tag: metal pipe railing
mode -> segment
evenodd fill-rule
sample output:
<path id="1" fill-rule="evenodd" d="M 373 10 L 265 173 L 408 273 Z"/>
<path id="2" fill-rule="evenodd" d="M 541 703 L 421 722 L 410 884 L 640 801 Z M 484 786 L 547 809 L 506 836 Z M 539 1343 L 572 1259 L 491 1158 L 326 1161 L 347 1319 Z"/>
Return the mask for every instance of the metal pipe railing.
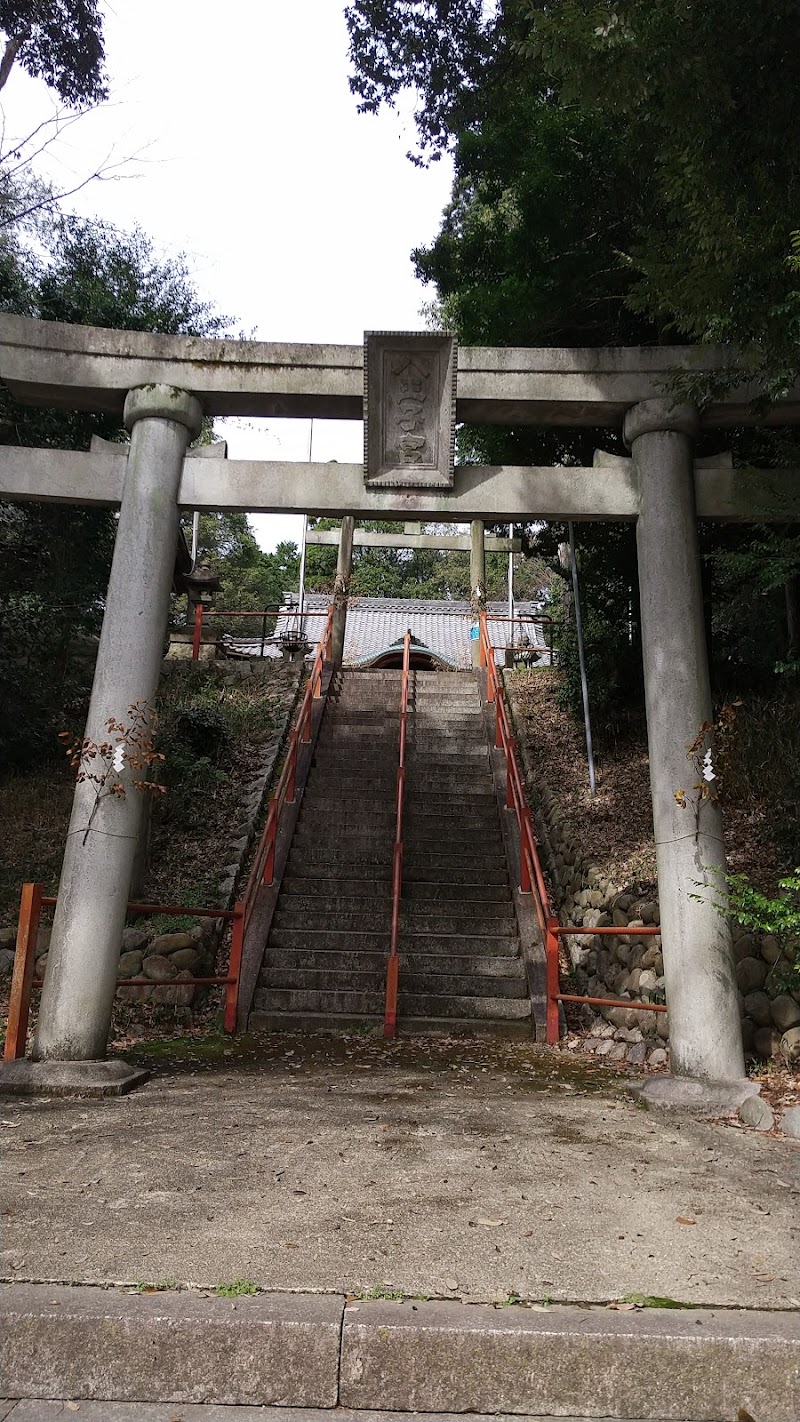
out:
<path id="1" fill-rule="evenodd" d="M 204 608 L 203 604 L 197 603 L 195 607 L 192 647 L 192 660 L 199 660 L 203 629 L 210 620 L 222 621 L 235 618 L 244 619 L 261 618 L 260 644 L 262 657 L 265 643 L 276 639 L 267 635 L 266 624 L 268 618 L 287 618 L 292 616 L 292 609 L 277 606 L 255 611 L 244 611 Z M 303 610 L 303 623 L 312 618 L 328 617 L 328 609 L 324 610 Z"/>
<path id="2" fill-rule="evenodd" d="M 392 868 L 392 908 L 390 946 L 387 967 L 384 1024 L 384 1038 L 394 1038 L 397 1030 L 397 1011 L 399 968 L 399 927 L 402 885 L 404 844 L 403 829 L 405 796 L 407 735 L 411 634 L 407 631 L 404 637 L 401 683 L 399 741 L 399 755 L 396 796 L 396 813 Z"/>
<path id="3" fill-rule="evenodd" d="M 520 846 L 519 887 L 521 893 L 530 893 L 545 948 L 546 980 L 546 1041 L 553 1046 L 559 1039 L 558 1002 L 565 1001 L 612 1007 L 622 1007 L 635 1011 L 667 1011 L 664 1004 L 640 1003 L 624 999 L 603 999 L 580 995 L 560 993 L 558 943 L 560 937 L 593 934 L 636 937 L 660 934 L 660 927 L 651 925 L 628 928 L 615 926 L 591 927 L 561 926 L 553 911 L 539 856 L 537 843 L 508 715 L 504 690 L 494 657 L 494 648 L 488 636 L 488 621 L 502 620 L 482 611 L 479 615 L 480 665 L 487 670 L 487 703 L 495 706 L 495 747 L 503 751 L 506 768 L 506 808 L 514 812 L 518 826 Z"/>
<path id="4" fill-rule="evenodd" d="M 328 607 L 324 631 L 317 646 L 311 670 L 294 726 L 289 737 L 289 749 L 275 790 L 269 803 L 265 825 L 250 872 L 244 894 L 245 914 L 245 931 L 249 923 L 258 891 L 262 885 L 271 885 L 274 879 L 275 855 L 281 815 L 284 805 L 294 803 L 299 746 L 310 742 L 313 704 L 322 695 L 322 677 L 325 664 L 330 658 L 333 618 L 333 606 Z"/>
<path id="5" fill-rule="evenodd" d="M 37 939 L 42 908 L 56 906 L 57 898 L 44 895 L 42 884 L 26 883 L 22 884 L 14 965 L 8 1014 L 4 1061 L 19 1060 L 25 1055 L 32 989 L 41 987 L 44 981 L 34 977 Z M 244 929 L 244 904 L 238 901 L 232 910 L 215 908 L 201 909 L 176 905 L 129 903 L 126 910 L 128 914 L 161 914 L 171 916 L 189 916 L 228 920 L 233 924 L 228 972 L 226 976 L 118 979 L 116 989 L 129 986 L 164 986 L 181 987 L 211 985 L 225 986 L 224 1030 L 229 1033 L 235 1031 Z"/>
<path id="6" fill-rule="evenodd" d="M 276 790 L 269 804 L 266 823 L 242 900 L 236 902 L 233 909 L 188 907 L 172 904 L 128 903 L 127 913 L 210 918 L 230 921 L 232 925 L 231 948 L 227 975 L 173 979 L 120 979 L 116 986 L 194 986 L 213 985 L 225 987 L 224 1030 L 229 1033 L 235 1032 L 244 937 L 253 909 L 257 892 L 262 883 L 271 883 L 274 869 L 275 846 L 283 804 L 294 801 L 298 748 L 310 740 L 313 703 L 321 694 L 323 668 L 330 655 L 333 609 L 329 607 L 324 631 L 320 640 L 289 743 L 289 749 Z M 42 908 L 56 906 L 56 898 L 43 895 L 42 884 L 27 883 L 22 886 L 16 948 L 9 1007 L 4 1060 L 17 1060 L 25 1054 L 32 988 L 41 986 L 41 981 L 34 978 L 37 938 Z M 198 605 L 194 639 L 198 647 L 202 626 L 202 607 Z"/>

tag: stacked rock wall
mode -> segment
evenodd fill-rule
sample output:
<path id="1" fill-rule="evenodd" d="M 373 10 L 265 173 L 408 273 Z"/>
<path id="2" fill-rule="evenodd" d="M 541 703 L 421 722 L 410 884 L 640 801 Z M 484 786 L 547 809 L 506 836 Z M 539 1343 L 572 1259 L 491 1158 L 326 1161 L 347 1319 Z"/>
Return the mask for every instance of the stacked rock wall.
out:
<path id="1" fill-rule="evenodd" d="M 665 992 L 660 935 L 639 936 L 594 935 L 591 929 L 607 925 L 635 929 L 660 923 L 656 886 L 619 886 L 590 861 L 576 827 L 559 806 L 557 794 L 537 775 L 525 736 L 523 719 L 514 706 L 512 693 L 511 702 L 532 812 L 556 911 L 562 924 L 584 927 L 587 933 L 563 939 L 570 957 L 571 986 L 577 994 L 664 1004 Z M 763 1060 L 779 1053 L 792 1065 L 800 1060 L 800 979 L 789 971 L 793 949 L 784 949 L 773 935 L 753 935 L 734 923 L 733 932 L 745 1051 Z M 598 1055 L 657 1065 L 667 1060 L 668 1013 L 639 1011 L 623 1007 L 592 1009 L 587 1006 L 580 1009 Z"/>
<path id="2" fill-rule="evenodd" d="M 238 881 L 249 858 L 254 839 L 260 831 L 265 803 L 277 762 L 289 730 L 303 666 L 302 662 L 264 663 L 239 660 L 197 665 L 196 676 L 211 676 L 223 687 L 263 675 L 272 694 L 279 690 L 280 713 L 271 736 L 253 759 L 250 778 L 241 788 L 241 814 L 232 827 L 228 852 L 219 874 L 219 890 L 211 907 L 229 909 L 235 900 Z M 189 1007 L 204 990 L 184 981 L 189 978 L 215 975 L 216 958 L 226 927 L 225 919 L 197 919 L 189 929 L 162 933 L 153 928 L 130 926 L 123 933 L 118 971 L 119 983 L 131 978 L 170 979 L 166 984 L 119 986 L 117 993 L 118 1000 Z M 16 927 L 0 928 L 0 978 L 10 979 L 13 969 Z M 36 978 L 44 977 L 51 931 L 49 923 L 42 923 L 37 939 Z M 164 670 L 167 675 L 174 664 L 165 661 Z"/>

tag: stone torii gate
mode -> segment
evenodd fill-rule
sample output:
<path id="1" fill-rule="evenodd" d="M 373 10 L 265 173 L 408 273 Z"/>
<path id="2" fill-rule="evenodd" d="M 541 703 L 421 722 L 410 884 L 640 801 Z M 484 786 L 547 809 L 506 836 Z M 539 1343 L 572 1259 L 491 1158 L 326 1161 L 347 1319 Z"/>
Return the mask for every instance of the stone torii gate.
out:
<path id="1" fill-rule="evenodd" d="M 636 522 L 650 766 L 673 1070 L 708 1081 L 736 1081 L 745 1074 L 729 926 L 714 902 L 713 879 L 725 865 L 719 807 L 704 801 L 691 819 L 674 798 L 686 777 L 686 748 L 712 713 L 701 598 L 697 518 L 762 522 L 800 517 L 798 471 L 733 470 L 730 458 L 694 461 L 694 445 L 702 416 L 670 395 L 675 371 L 712 374 L 730 366 L 729 353 L 694 348 L 562 349 L 466 348 L 457 353 L 452 338 L 433 334 L 375 333 L 362 347 L 263 344 L 113 331 L 0 317 L 0 376 L 15 399 L 34 404 L 117 414 L 132 435 L 128 448 L 97 441 L 89 453 L 0 447 L 0 497 L 120 508 L 120 515 L 86 732 L 88 739 L 103 741 L 109 717 L 121 719 L 136 700 L 151 703 L 157 689 L 180 509 L 304 513 L 353 518 L 447 521 L 622 520 Z M 108 797 L 88 834 L 92 787 L 76 785 L 33 1054 L 36 1059 L 95 1060 L 105 1056 L 121 935 L 141 813 L 139 796 Z M 241 461 L 185 457 L 205 414 L 365 419 L 365 464 Z M 632 458 L 597 455 L 593 467 L 453 466 L 454 421 L 491 424 L 622 428 Z M 744 381 L 735 392 L 703 409 L 703 428 L 752 423 L 751 392 Z M 800 388 L 771 416 L 774 424 L 800 421 Z"/>

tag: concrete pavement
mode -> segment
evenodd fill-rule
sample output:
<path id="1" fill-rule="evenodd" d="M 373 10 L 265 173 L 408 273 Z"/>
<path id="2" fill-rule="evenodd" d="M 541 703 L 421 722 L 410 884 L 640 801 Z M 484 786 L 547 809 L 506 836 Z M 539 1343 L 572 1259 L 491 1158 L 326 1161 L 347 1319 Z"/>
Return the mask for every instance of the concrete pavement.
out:
<path id="1" fill-rule="evenodd" d="M 468 1300 L 605 1301 L 633 1294 L 673 1298 L 697 1306 L 800 1309 L 800 1251 L 797 1246 L 800 1150 L 796 1143 L 725 1125 L 663 1116 L 638 1109 L 614 1071 L 521 1043 L 427 1039 L 386 1044 L 371 1038 L 328 1038 L 322 1035 L 210 1044 L 214 1050 L 183 1041 L 184 1065 L 145 1052 L 156 1074 L 129 1097 L 97 1101 L 7 1100 L 2 1104 L 6 1211 L 2 1273 L 9 1280 L 105 1282 L 168 1281 L 205 1287 L 244 1278 L 260 1288 Z"/>

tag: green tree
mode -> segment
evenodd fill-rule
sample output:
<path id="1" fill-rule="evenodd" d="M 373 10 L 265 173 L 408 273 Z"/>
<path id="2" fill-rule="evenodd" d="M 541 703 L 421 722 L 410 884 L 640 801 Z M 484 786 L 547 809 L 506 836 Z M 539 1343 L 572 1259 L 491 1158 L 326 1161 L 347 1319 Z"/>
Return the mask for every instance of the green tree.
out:
<path id="1" fill-rule="evenodd" d="M 116 516 L 106 511 L 30 503 L 15 505 L 0 503 L 0 746 L 0 760 L 6 767 L 57 751 L 55 736 L 66 714 L 79 721 L 84 709 L 90 639 L 99 632 L 116 526 Z M 198 299 L 186 263 L 179 257 L 160 261 L 143 233 L 122 234 L 104 225 L 64 217 L 38 226 L 42 248 L 27 242 L 25 230 L 9 227 L 0 241 L 0 309 L 45 318 L 131 329 L 206 335 L 218 334 L 226 323 Z M 94 432 L 109 438 L 125 438 L 116 417 L 24 407 L 0 388 L 0 443 L 87 450 Z"/>
<path id="2" fill-rule="evenodd" d="M 199 521 L 198 562 L 207 564 L 220 577 L 220 590 L 215 600 L 218 610 L 246 611 L 255 612 L 279 605 L 285 592 L 297 587 L 299 574 L 299 553 L 295 544 L 288 541 L 281 542 L 273 553 L 265 553 L 259 547 L 246 515 L 234 513 L 202 514 Z M 243 636 L 248 629 L 244 620 L 232 619 L 225 623 L 215 621 L 213 627 Z M 192 520 L 184 519 L 184 527 L 187 534 Z"/>
<path id="3" fill-rule="evenodd" d="M 700 6 L 677 0 L 506 0 L 490 7 L 473 0 L 356 0 L 347 7 L 353 69 L 351 83 L 364 108 L 373 111 L 409 88 L 418 94 L 417 118 L 423 154 L 429 156 L 481 134 L 498 98 L 544 99 L 553 108 L 582 115 L 614 139 L 625 222 L 613 236 L 614 262 L 629 310 L 676 338 L 734 344 L 745 356 L 766 399 L 780 394 L 800 370 L 800 277 L 792 258 L 792 238 L 797 229 L 800 150 L 794 140 L 800 116 L 800 0 L 782 0 L 756 11 L 742 0 L 708 0 Z M 581 196 L 564 184 L 565 237 L 569 238 Z M 527 150 L 530 130 L 521 114 L 515 143 Z"/>
<path id="4" fill-rule="evenodd" d="M 95 103 L 107 97 L 102 20 L 97 0 L 0 0 L 0 30 L 6 35 L 6 43 L 0 61 L 0 90 L 5 86 L 15 61 L 33 77 L 42 79 L 69 106 Z"/>
<path id="5" fill-rule="evenodd" d="M 417 271 L 438 290 L 432 314 L 467 344 L 623 344 L 686 340 L 727 344 L 746 360 L 764 405 L 782 394 L 800 370 L 800 239 L 795 238 L 800 151 L 788 137 L 798 129 L 800 54 L 796 43 L 800 0 L 783 0 L 756 15 L 740 1 L 691 6 L 680 0 L 561 0 L 504 0 L 492 7 L 464 0 L 356 0 L 348 6 L 354 90 L 366 110 L 394 102 L 404 88 L 415 91 L 422 158 L 451 147 L 455 162 L 454 196 L 434 244 L 415 253 Z M 751 531 L 708 526 L 702 530 L 708 622 L 720 677 L 767 675 L 800 627 L 800 550 L 795 529 Z M 587 629 L 599 670 L 593 680 L 613 721 L 614 689 L 638 684 L 638 594 L 630 534 L 579 527 Z M 591 464 L 594 447 L 623 449 L 609 430 L 479 429 L 460 432 L 461 457 L 482 462 Z M 758 430 L 725 432 L 739 462 L 797 464 L 797 440 Z M 575 658 L 574 630 L 568 630 L 561 656 L 567 666 Z M 546 539 L 552 553 L 567 531 L 555 527 Z M 707 385 L 686 391 L 703 402 Z M 699 452 L 721 448 L 711 435 Z"/>

